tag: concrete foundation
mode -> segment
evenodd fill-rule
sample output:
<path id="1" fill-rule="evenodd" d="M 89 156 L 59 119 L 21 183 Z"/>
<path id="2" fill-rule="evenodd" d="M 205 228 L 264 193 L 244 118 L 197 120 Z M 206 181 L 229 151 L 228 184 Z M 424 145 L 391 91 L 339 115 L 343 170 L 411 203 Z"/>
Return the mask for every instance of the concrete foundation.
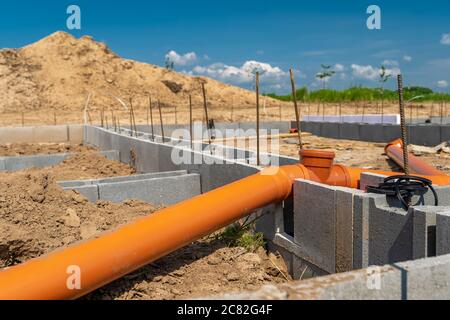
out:
<path id="1" fill-rule="evenodd" d="M 381 143 L 387 143 L 393 141 L 401 136 L 400 125 L 384 124 L 351 123 L 321 122 L 310 122 L 302 121 L 302 131 L 313 133 L 311 134 L 329 138 L 337 139 L 354 140 Z M 436 146 L 443 142 L 450 140 L 450 125 L 428 124 L 414 124 L 408 125 L 409 133 L 409 143 L 417 145 L 430 146 Z"/>
<path id="2" fill-rule="evenodd" d="M 84 126 L 80 125 L 61 125 L 59 126 L 47 126 L 25 127 L 4 127 L 0 128 L 0 144 L 13 143 L 66 143 L 79 144 L 83 142 L 83 138 Z"/>
<path id="3" fill-rule="evenodd" d="M 12 172 L 26 169 L 31 168 L 41 168 L 53 166 L 58 164 L 70 157 L 76 155 L 71 153 L 66 153 L 62 154 L 41 155 L 33 156 L 9 157 L 0 157 L 0 171 L 7 171 Z M 110 151 L 103 151 L 101 152 L 107 159 L 118 161 L 119 159 L 119 152 L 114 150 Z"/>

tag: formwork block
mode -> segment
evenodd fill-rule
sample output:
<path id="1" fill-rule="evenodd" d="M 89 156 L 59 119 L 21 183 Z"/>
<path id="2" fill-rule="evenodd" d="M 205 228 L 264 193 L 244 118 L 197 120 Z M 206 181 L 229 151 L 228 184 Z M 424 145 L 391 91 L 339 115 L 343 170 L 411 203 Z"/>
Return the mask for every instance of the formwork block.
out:
<path id="1" fill-rule="evenodd" d="M 92 203 L 96 203 L 99 199 L 99 193 L 98 186 L 96 185 L 83 185 L 85 186 L 69 187 L 62 188 L 65 190 L 73 190 L 78 192 L 82 195 L 88 199 L 88 201 Z"/>
<path id="2" fill-rule="evenodd" d="M 275 237 L 276 233 L 280 232 L 280 227 L 283 227 L 277 224 L 277 212 L 282 214 L 283 209 L 281 204 L 273 204 L 259 210 L 254 214 L 252 218 L 256 219 L 255 226 L 255 231 L 259 232 L 264 234 L 264 239 L 272 241 Z"/>
<path id="3" fill-rule="evenodd" d="M 412 144 L 426 146 L 437 146 L 442 142 L 441 137 L 441 129 L 439 125 L 426 124 L 420 125 L 409 125 L 409 142 Z"/>
<path id="4" fill-rule="evenodd" d="M 353 241 L 354 237 L 353 232 L 353 199 L 356 194 L 362 194 L 361 191 L 344 188 L 337 188 L 335 197 L 336 199 L 336 272 L 344 272 L 353 270 Z"/>
<path id="5" fill-rule="evenodd" d="M 399 125 L 392 125 L 386 124 L 384 125 L 383 126 L 383 133 L 384 141 L 386 142 L 390 142 L 395 140 L 401 137 L 401 129 Z"/>
<path id="6" fill-rule="evenodd" d="M 373 173 L 362 173 L 360 179 L 360 185 L 359 189 L 363 191 L 367 191 L 367 188 L 371 186 L 378 186 L 382 183 L 383 183 L 387 176 L 382 175 Z"/>
<path id="7" fill-rule="evenodd" d="M 320 136 L 323 137 L 335 139 L 339 139 L 340 131 L 339 124 L 337 123 L 326 122 L 321 124 L 321 131 Z"/>
<path id="8" fill-rule="evenodd" d="M 403 295 L 403 299 L 414 300 L 446 300 L 450 299 L 450 258 L 449 254 L 444 256 L 423 259 L 397 264 L 395 267 L 402 271 L 403 285 L 407 288 Z"/>
<path id="9" fill-rule="evenodd" d="M 412 248 L 413 250 L 412 259 L 420 259 L 437 255 L 436 254 L 436 207 L 415 207 L 411 208 L 413 216 L 413 233 Z"/>
<path id="10" fill-rule="evenodd" d="M 447 208 L 447 210 L 437 213 L 436 218 L 436 254 L 439 255 L 450 254 L 450 208 Z"/>
<path id="11" fill-rule="evenodd" d="M 336 208 L 335 204 L 336 198 L 336 188 L 323 185 L 318 183 L 302 180 L 297 180 L 294 185 L 294 238 L 297 244 L 301 244 L 303 252 L 306 254 L 308 261 L 329 273 L 334 273 L 336 269 L 335 259 L 336 255 Z"/>
<path id="12" fill-rule="evenodd" d="M 57 154 L 55 155 L 29 156 L 19 157 L 10 157 L 4 158 L 5 166 L 5 170 L 13 172 L 29 168 L 41 168 L 53 166 L 61 162 L 71 154 Z"/>
<path id="13" fill-rule="evenodd" d="M 0 171 L 6 171 L 6 169 L 5 160 L 2 158 L 0 158 Z"/>
<path id="14" fill-rule="evenodd" d="M 120 157 L 119 155 L 119 151 L 115 150 L 112 150 L 108 151 L 103 151 L 100 153 L 108 159 L 114 161 L 119 161 Z"/>
<path id="15" fill-rule="evenodd" d="M 302 132 L 305 132 L 312 133 L 312 123 L 307 121 L 302 121 L 301 124 L 301 128 Z M 296 121 L 293 121 L 291 125 L 292 130 L 293 129 L 296 129 L 297 126 Z"/>
<path id="16" fill-rule="evenodd" d="M 0 144 L 15 143 L 28 143 L 33 142 L 33 140 L 34 132 L 33 127 L 2 127 L 4 128 L 0 128 Z"/>
<path id="17" fill-rule="evenodd" d="M 391 266 L 383 267 L 371 267 L 364 270 L 356 271 L 348 273 L 338 274 L 311 280 L 315 282 L 315 286 L 320 287 L 314 292 L 316 300 L 403 300 L 405 296 L 406 287 L 403 286 L 403 279 L 401 271 Z M 305 289 L 306 286 L 311 285 L 308 280 L 297 287 L 298 292 Z"/>
<path id="18" fill-rule="evenodd" d="M 359 130 L 359 140 L 363 141 L 374 142 L 388 142 L 385 140 L 384 133 L 384 126 L 380 124 L 361 124 Z"/>
<path id="19" fill-rule="evenodd" d="M 33 127 L 33 143 L 63 143 L 69 141 L 68 126 L 66 125 L 61 125 L 57 126 L 49 126 Z"/>
<path id="20" fill-rule="evenodd" d="M 382 195 L 372 196 L 369 200 L 369 265 L 381 265 L 405 261 L 412 259 L 413 223 L 413 217 L 411 212 L 407 212 L 401 208 L 394 208 L 387 205 L 386 197 Z"/>
<path id="21" fill-rule="evenodd" d="M 79 144 L 83 143 L 84 139 L 84 126 L 82 125 L 69 125 L 68 128 L 68 141 L 73 144 Z"/>
<path id="22" fill-rule="evenodd" d="M 64 189 L 70 188 L 74 188 L 84 186 L 92 185 L 94 184 L 96 180 L 81 180 L 77 181 L 75 180 L 73 181 L 63 181 L 57 182 L 58 185 Z"/>
<path id="23" fill-rule="evenodd" d="M 450 125 L 442 125 L 441 128 L 441 141 L 443 142 L 450 141 Z"/>
<path id="24" fill-rule="evenodd" d="M 353 269 L 360 269 L 365 268 L 369 266 L 369 204 L 370 196 L 366 194 L 359 195 L 355 195 L 353 199 Z"/>
<path id="25" fill-rule="evenodd" d="M 322 131 L 322 123 L 320 122 L 312 122 L 311 125 L 311 131 L 310 133 L 317 136 L 320 136 Z"/>
<path id="26" fill-rule="evenodd" d="M 191 174 L 183 176 L 160 178 L 147 180 L 133 181 L 114 183 L 98 184 L 100 199 L 119 203 L 129 199 L 136 199 L 156 205 L 172 205 L 191 198 L 200 194 L 200 177 L 196 174 Z"/>
<path id="27" fill-rule="evenodd" d="M 354 123 L 341 123 L 339 126 L 340 130 L 340 134 L 339 135 L 340 139 L 351 140 L 360 140 L 359 134 L 359 130 L 360 124 Z"/>

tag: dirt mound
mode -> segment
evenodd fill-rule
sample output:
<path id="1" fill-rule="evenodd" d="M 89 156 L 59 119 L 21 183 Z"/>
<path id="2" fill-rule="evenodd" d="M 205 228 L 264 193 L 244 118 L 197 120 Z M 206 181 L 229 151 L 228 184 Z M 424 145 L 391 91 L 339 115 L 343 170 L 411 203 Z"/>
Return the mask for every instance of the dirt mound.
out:
<path id="1" fill-rule="evenodd" d="M 0 268 L 10 266 L 74 243 L 78 241 L 91 238 L 99 233 L 121 225 L 136 217 L 146 215 L 154 211 L 156 207 L 137 201 L 128 201 L 123 204 L 115 204 L 107 202 L 90 203 L 81 195 L 74 191 L 64 191 L 57 186 L 55 176 L 45 170 L 38 172 L 0 173 Z"/>
<path id="2" fill-rule="evenodd" d="M 89 93 L 93 94 L 91 102 L 92 110 L 113 106 L 119 109 L 123 107 L 115 97 L 127 102 L 130 96 L 134 96 L 137 109 L 146 108 L 148 104 L 147 92 L 155 99 L 159 99 L 167 104 L 179 104 L 187 107 L 187 101 L 189 93 L 193 94 L 194 103 L 201 103 L 200 82 L 206 82 L 209 102 L 215 105 L 229 105 L 233 103 L 241 106 L 254 105 L 254 93 L 207 78 L 197 78 L 167 70 L 153 65 L 122 59 L 110 50 L 106 44 L 97 42 L 87 36 L 77 39 L 65 32 L 57 32 L 39 41 L 21 49 L 8 49 L 0 51 L 0 92 L 3 98 L 0 102 L 0 112 L 35 110 L 40 108 L 73 111 L 81 111 Z"/>

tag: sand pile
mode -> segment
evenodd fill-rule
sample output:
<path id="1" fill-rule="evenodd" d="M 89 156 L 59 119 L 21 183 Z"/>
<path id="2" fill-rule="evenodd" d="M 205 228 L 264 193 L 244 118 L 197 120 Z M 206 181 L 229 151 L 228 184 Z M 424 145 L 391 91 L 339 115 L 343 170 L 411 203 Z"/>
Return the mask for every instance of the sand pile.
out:
<path id="1" fill-rule="evenodd" d="M 39 41 L 21 49 L 6 49 L 0 51 L 0 92 L 3 98 L 0 102 L 0 112 L 12 112 L 45 109 L 76 111 L 82 111 L 88 92 L 93 94 L 91 105 L 94 110 L 112 105 L 119 109 L 123 108 L 114 97 L 118 97 L 128 103 L 130 96 L 135 96 L 136 108 L 145 108 L 148 104 L 146 94 L 150 93 L 154 99 L 159 99 L 168 104 L 180 104 L 187 108 L 188 94 L 193 93 L 194 103 L 201 103 L 200 82 L 206 82 L 209 101 L 216 106 L 233 104 L 241 106 L 255 105 L 254 93 L 207 78 L 196 78 L 155 66 L 121 58 L 111 51 L 106 44 L 98 42 L 87 36 L 78 39 L 64 32 L 57 32 Z"/>

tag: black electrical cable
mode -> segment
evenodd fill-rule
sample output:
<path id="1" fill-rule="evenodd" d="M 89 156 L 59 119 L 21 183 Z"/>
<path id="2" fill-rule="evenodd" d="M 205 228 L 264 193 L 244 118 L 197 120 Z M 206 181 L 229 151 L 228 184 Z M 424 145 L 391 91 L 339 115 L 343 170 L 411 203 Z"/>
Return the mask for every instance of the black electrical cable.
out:
<path id="1" fill-rule="evenodd" d="M 423 196 L 429 189 L 433 194 L 434 198 L 435 206 L 439 206 L 439 201 L 438 196 L 435 190 L 432 185 L 432 181 L 421 177 L 405 175 L 401 175 L 397 176 L 392 176 L 385 179 L 384 182 L 377 187 L 369 186 L 366 191 L 370 193 L 383 194 L 389 197 L 395 197 L 399 199 L 406 210 L 411 206 L 411 201 L 413 196 Z"/>

